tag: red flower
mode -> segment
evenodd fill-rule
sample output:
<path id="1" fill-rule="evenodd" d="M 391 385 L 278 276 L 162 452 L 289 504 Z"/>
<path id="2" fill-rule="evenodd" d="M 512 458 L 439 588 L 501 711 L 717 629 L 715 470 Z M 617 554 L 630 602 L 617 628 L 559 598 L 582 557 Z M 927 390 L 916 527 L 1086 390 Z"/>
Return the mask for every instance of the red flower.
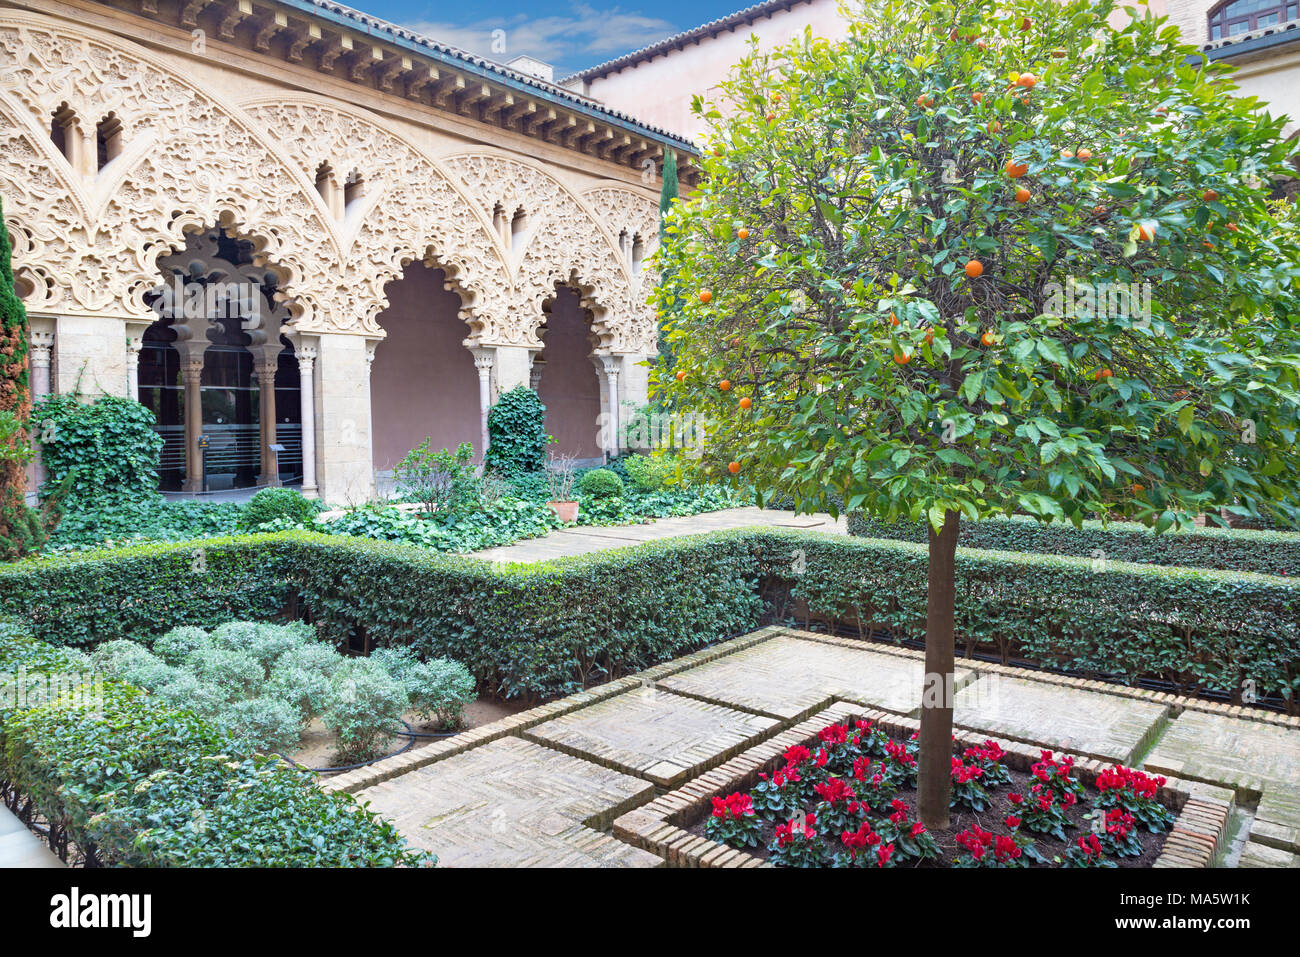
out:
<path id="1" fill-rule="evenodd" d="M 1018 816 L 1010 815 L 1003 821 L 1008 828 L 1013 830 L 1019 827 L 1021 823 L 1021 820 Z"/>
<path id="2" fill-rule="evenodd" d="M 846 724 L 833 724 L 824 728 L 818 732 L 819 739 L 826 744 L 832 745 L 846 743 L 848 732 L 848 728 Z"/>
<path id="3" fill-rule="evenodd" d="M 841 779 L 832 776 L 825 782 L 814 786 L 815 793 L 828 803 L 833 804 L 850 799 L 856 796 L 852 788 Z"/>
<path id="4" fill-rule="evenodd" d="M 1015 792 L 1008 794 L 1008 800 L 1015 805 L 1020 805 L 1023 800 L 1023 795 Z"/>

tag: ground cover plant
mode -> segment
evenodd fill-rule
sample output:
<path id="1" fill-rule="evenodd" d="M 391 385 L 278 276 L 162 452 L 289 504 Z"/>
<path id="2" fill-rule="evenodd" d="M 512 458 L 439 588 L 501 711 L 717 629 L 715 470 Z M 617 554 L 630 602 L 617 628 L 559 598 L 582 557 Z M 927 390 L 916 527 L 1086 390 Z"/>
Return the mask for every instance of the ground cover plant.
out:
<path id="1" fill-rule="evenodd" d="M 1224 66 L 1201 62 L 1167 22 L 1144 12 L 1117 18 L 1111 0 L 947 2 L 865 3 L 842 43 L 809 37 L 746 57 L 700 113 L 708 123 L 700 188 L 669 211 L 657 261 L 666 280 L 655 290 L 675 364 L 656 381 L 670 403 L 714 422 L 702 462 L 707 474 L 744 478 L 765 497 L 787 493 L 803 511 L 837 507 L 930 526 L 925 680 L 932 690 L 922 711 L 921 819 L 936 829 L 948 820 L 957 541 L 962 523 L 1012 513 L 1076 525 L 1098 515 L 1131 519 L 1164 531 L 1220 509 L 1287 522 L 1300 491 L 1295 422 L 1300 409 L 1299 266 L 1295 211 L 1271 198 L 1271 178 L 1293 175 L 1283 121 L 1236 97 Z"/>
<path id="2" fill-rule="evenodd" d="M 713 798 L 710 812 L 692 831 L 785 867 L 1081 867 L 1102 868 L 1151 866 L 1175 817 L 1156 796 L 1165 779 L 1120 766 L 1109 768 L 1089 788 L 1076 776 L 1072 758 L 1044 750 L 1026 773 L 1009 767 L 1003 748 L 993 739 L 974 746 L 954 746 L 950 762 L 950 823 L 943 829 L 929 829 L 916 817 L 918 732 L 906 737 L 892 736 L 869 720 L 826 725 L 813 745 L 787 748 L 779 763 L 752 788 Z"/>
<path id="3" fill-rule="evenodd" d="M 47 829 L 51 847 L 69 862 L 88 865 L 162 867 L 295 867 L 420 866 L 434 863 L 433 856 L 411 850 L 394 826 L 359 805 L 349 794 L 327 794 L 315 786 L 314 777 L 273 756 L 258 754 L 247 741 L 229 735 L 187 708 L 177 708 L 118 679 L 101 680 L 98 693 L 85 684 L 84 657 L 33 640 L 16 624 L 0 621 L 0 674 L 44 675 L 61 683 L 61 692 L 20 707 L 0 708 L 0 797 L 22 822 Z"/>
<path id="4" fill-rule="evenodd" d="M 386 649 L 369 658 L 346 658 L 316 639 L 315 628 L 302 622 L 283 625 L 236 621 L 205 631 L 192 625 L 174 628 L 153 639 L 151 646 L 122 638 L 103 642 L 91 651 L 88 662 L 97 671 L 150 693 L 171 707 L 189 710 L 217 729 L 261 752 L 293 753 L 311 719 L 319 717 L 335 736 L 337 762 L 343 764 L 378 757 L 401 725 L 402 716 L 412 708 L 445 731 L 460 727 L 463 706 L 475 696 L 475 683 L 463 665 L 443 659 L 419 660 L 411 648 Z"/>

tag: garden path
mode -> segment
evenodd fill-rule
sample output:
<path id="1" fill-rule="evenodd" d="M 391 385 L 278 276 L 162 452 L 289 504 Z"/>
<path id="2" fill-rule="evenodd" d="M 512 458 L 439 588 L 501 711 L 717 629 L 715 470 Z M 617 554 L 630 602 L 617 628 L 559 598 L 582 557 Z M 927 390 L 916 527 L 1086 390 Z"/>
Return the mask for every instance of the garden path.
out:
<path id="1" fill-rule="evenodd" d="M 658 539 L 730 529 L 764 526 L 809 529 L 820 531 L 847 533 L 845 516 L 836 519 L 827 514 L 797 515 L 792 511 L 774 510 L 746 507 L 704 513 L 692 516 L 658 519 L 645 524 L 616 526 L 574 526 L 558 530 L 547 535 L 473 553 L 477 557 L 501 563 L 531 562 L 604 550 L 627 547 Z"/>
<path id="2" fill-rule="evenodd" d="M 63 863 L 36 834 L 27 829 L 6 807 L 0 804 L 0 868 L 55 867 L 65 867 Z"/>
<path id="3" fill-rule="evenodd" d="M 352 792 L 396 824 L 413 845 L 436 852 L 447 866 L 656 866 L 707 857 L 706 863 L 755 862 L 683 831 L 672 815 L 719 790 L 736 767 L 780 752 L 809 718 L 849 709 L 905 720 L 918 714 L 922 657 L 918 652 L 773 626 L 322 782 L 324 789 Z M 1071 752 L 1081 765 L 1098 769 L 1118 761 L 1165 775 L 1193 797 L 1166 845 L 1161 866 L 1191 866 L 1211 857 L 1222 865 L 1300 867 L 1300 718 L 973 661 L 962 661 L 956 679 L 955 720 L 960 732 L 996 738 L 1014 747 Z"/>

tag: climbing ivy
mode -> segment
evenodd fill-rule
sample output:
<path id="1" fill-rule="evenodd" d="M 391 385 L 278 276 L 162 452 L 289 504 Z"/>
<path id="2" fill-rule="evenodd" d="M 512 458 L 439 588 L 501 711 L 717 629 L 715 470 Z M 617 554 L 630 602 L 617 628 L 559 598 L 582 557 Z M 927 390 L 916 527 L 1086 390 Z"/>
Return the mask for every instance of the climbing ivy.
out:
<path id="1" fill-rule="evenodd" d="M 517 475 L 541 470 L 545 462 L 545 449 L 549 439 L 545 429 L 545 406 L 535 392 L 527 387 L 520 386 L 502 395 L 489 413 L 488 426 L 490 443 L 485 462 L 486 468 L 507 475 Z"/>

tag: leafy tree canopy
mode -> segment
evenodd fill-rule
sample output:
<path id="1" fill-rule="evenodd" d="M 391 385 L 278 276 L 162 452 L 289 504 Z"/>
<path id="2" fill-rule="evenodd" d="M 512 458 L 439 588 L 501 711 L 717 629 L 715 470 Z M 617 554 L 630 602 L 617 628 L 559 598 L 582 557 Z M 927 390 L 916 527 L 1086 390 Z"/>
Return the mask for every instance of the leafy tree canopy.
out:
<path id="1" fill-rule="evenodd" d="M 700 190 L 670 211 L 658 262 L 665 279 L 656 294 L 676 364 L 659 385 L 678 406 L 709 412 L 715 422 L 709 463 L 771 493 L 789 492 L 804 509 L 845 507 L 942 526 L 948 512 L 975 518 L 1014 511 L 1078 524 L 1095 514 L 1128 517 L 1164 529 L 1221 506 L 1291 522 L 1297 489 L 1299 250 L 1295 211 L 1271 196 L 1276 177 L 1294 173 L 1281 126 L 1255 99 L 1231 96 L 1230 67 L 1200 62 L 1167 20 L 1104 0 L 1020 0 L 1016 3 L 867 0 L 842 43 L 807 37 L 767 54 L 754 48 L 722 87 L 725 103 L 696 106 L 711 123 Z"/>

